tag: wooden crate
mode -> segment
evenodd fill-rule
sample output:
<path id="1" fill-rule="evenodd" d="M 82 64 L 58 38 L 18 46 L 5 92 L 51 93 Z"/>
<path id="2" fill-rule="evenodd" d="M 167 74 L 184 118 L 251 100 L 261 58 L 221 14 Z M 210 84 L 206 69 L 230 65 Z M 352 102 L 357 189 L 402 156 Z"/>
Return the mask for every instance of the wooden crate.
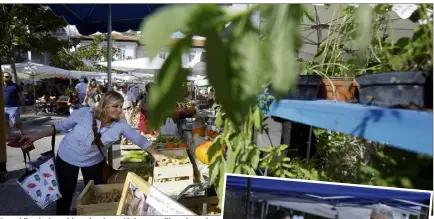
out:
<path id="1" fill-rule="evenodd" d="M 121 144 L 120 147 L 121 150 L 142 150 L 142 148 L 136 145 L 127 145 Z"/>
<path id="2" fill-rule="evenodd" d="M 188 186 L 194 183 L 194 174 L 193 167 L 190 157 L 189 159 L 190 163 L 182 165 L 166 167 L 159 167 L 154 163 L 153 180 L 153 186 L 160 190 L 162 192 L 170 196 L 177 195 L 182 191 Z M 162 154 L 169 156 L 188 156 L 186 149 L 176 148 L 178 149 L 163 149 L 157 150 Z M 177 181 L 176 182 L 175 178 L 186 178 L 181 180 Z M 159 182 L 163 179 L 166 180 L 171 180 L 166 182 Z"/>
<path id="3" fill-rule="evenodd" d="M 114 184 L 94 185 L 94 181 L 90 181 L 83 190 L 80 194 L 77 199 L 77 215 L 82 215 L 89 216 L 93 215 L 106 216 L 112 216 L 116 215 L 116 213 L 119 202 L 106 203 L 92 204 L 88 204 L 91 200 L 93 195 L 98 195 L 112 191 L 114 189 L 122 191 L 124 185 L 123 183 L 119 184 Z"/>
<path id="4" fill-rule="evenodd" d="M 199 197 L 183 198 L 178 200 L 179 203 L 183 205 L 190 210 L 199 215 L 210 215 L 210 210 L 214 209 L 218 206 L 219 200 L 217 196 L 209 197 L 205 196 L 201 196 Z M 220 215 L 221 213 L 219 214 L 211 214 L 214 215 Z"/>

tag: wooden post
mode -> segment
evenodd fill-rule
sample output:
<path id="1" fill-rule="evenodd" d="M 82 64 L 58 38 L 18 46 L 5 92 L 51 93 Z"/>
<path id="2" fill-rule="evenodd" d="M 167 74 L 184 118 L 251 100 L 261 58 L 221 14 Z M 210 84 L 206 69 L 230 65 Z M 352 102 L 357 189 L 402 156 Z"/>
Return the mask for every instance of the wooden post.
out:
<path id="1" fill-rule="evenodd" d="M 1 56 L 0 58 L 0 163 L 3 163 L 7 161 L 6 147 L 5 130 L 5 122 L 4 101 L 3 95 L 4 87 L 4 83 L 3 72 L 1 68 Z"/>

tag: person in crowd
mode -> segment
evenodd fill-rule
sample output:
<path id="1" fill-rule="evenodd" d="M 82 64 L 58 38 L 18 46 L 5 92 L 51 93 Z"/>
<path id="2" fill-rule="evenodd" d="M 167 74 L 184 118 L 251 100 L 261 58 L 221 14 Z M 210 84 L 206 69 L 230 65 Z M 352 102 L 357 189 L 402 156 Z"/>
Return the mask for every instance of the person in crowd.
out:
<path id="1" fill-rule="evenodd" d="M 215 102 L 215 97 L 214 88 L 211 88 L 208 95 L 208 108 L 212 108 Z"/>
<path id="2" fill-rule="evenodd" d="M 268 214 L 266 217 L 266 219 L 290 219 L 290 216 L 288 212 L 284 210 L 280 209 L 276 211 Z"/>
<path id="3" fill-rule="evenodd" d="M 97 84 L 95 79 L 91 79 L 86 90 L 85 98 L 82 104 L 86 106 L 86 105 L 91 107 L 95 107 L 96 103 L 96 101 L 95 99 L 98 93 L 98 89 Z"/>
<path id="4" fill-rule="evenodd" d="M 149 130 L 147 126 L 148 122 L 147 117 L 148 119 L 148 112 L 147 114 L 148 106 L 148 102 L 149 98 L 150 90 L 154 83 L 148 83 L 145 88 L 146 94 L 141 100 L 139 105 L 140 109 L 140 116 L 139 123 L 138 127 L 140 131 L 144 134 L 154 134 L 156 133 L 152 130 Z"/>
<path id="5" fill-rule="evenodd" d="M 79 83 L 75 86 L 76 91 L 77 91 L 80 102 L 81 103 L 83 103 L 85 99 L 86 96 L 87 84 L 88 83 L 84 82 L 88 80 L 85 78 L 81 78 Z"/>
<path id="6" fill-rule="evenodd" d="M 131 86 L 130 92 L 134 95 L 136 102 L 135 104 L 137 105 L 137 104 L 140 99 L 139 100 L 140 96 L 140 91 L 137 85 L 132 85 L 134 86 Z"/>
<path id="7" fill-rule="evenodd" d="M 111 91 L 103 95 L 99 105 L 94 108 L 90 107 L 82 107 L 63 120 L 56 121 L 54 126 L 41 131 L 23 136 L 20 141 L 24 144 L 25 147 L 42 138 L 51 136 L 54 130 L 66 133 L 60 144 L 55 161 L 55 165 L 56 173 L 59 185 L 59 190 L 62 196 L 57 202 L 57 215 L 68 215 L 76 186 L 79 170 L 81 169 L 85 185 L 92 179 L 96 184 L 101 184 L 103 157 L 94 142 L 93 128 L 93 121 L 96 120 L 98 133 L 102 142 L 105 147 L 101 150 L 106 151 L 114 142 L 118 141 L 121 135 L 151 154 L 158 163 L 168 158 L 159 153 L 145 137 L 141 135 L 123 120 L 121 120 L 122 108 L 124 100 L 121 94 Z"/>
<path id="8" fill-rule="evenodd" d="M 22 87 L 16 84 L 12 80 L 12 75 L 6 71 L 3 75 L 4 79 L 4 101 L 5 119 L 6 125 L 5 123 L 6 131 L 5 136 L 7 140 L 11 140 L 11 128 L 15 127 L 19 130 L 19 134 L 23 136 L 24 132 L 22 126 L 20 122 L 20 110 L 25 113 L 26 107 Z M 21 108 L 19 107 L 21 103 Z"/>
<path id="9" fill-rule="evenodd" d="M 394 217 L 392 208 L 386 205 L 382 204 L 376 204 L 372 210 L 370 218 L 373 219 L 393 219 Z"/>
<path id="10" fill-rule="evenodd" d="M 69 97 L 68 102 L 69 110 L 70 114 L 71 114 L 80 107 L 80 101 L 76 91 L 71 91 Z"/>
<path id="11" fill-rule="evenodd" d="M 132 93 L 128 91 L 128 84 L 126 83 L 122 83 L 121 85 L 120 83 L 121 93 L 124 98 L 124 100 L 123 109 L 125 114 L 125 118 L 129 121 L 130 114 L 132 113 L 133 109 L 136 105 L 136 101 L 135 97 Z"/>
<path id="12" fill-rule="evenodd" d="M 96 97 L 95 95 L 96 107 L 99 104 L 102 97 L 102 94 L 103 96 L 106 92 L 107 94 L 107 89 L 106 87 L 102 85 L 98 85 L 98 91 Z"/>

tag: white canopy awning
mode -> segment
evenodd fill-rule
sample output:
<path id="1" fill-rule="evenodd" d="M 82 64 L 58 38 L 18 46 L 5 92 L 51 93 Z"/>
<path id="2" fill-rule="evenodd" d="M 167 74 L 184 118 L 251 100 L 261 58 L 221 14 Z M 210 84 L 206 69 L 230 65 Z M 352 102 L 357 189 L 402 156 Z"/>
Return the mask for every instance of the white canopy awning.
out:
<path id="1" fill-rule="evenodd" d="M 155 71 L 160 69 L 164 63 L 164 59 L 160 58 L 161 57 L 157 57 L 151 60 L 148 58 L 141 58 L 128 60 L 118 61 L 113 61 L 111 64 L 112 69 L 120 71 L 129 72 L 141 72 L 151 74 L 155 73 Z M 99 65 L 107 67 L 107 62 L 100 62 Z"/>
<path id="2" fill-rule="evenodd" d="M 37 63 L 29 62 L 25 62 L 23 63 L 16 63 L 15 65 L 17 72 L 18 78 L 23 79 L 31 80 L 36 79 L 36 80 L 40 79 L 55 78 L 53 77 L 68 78 L 69 76 L 69 71 L 63 69 L 50 66 Z M 12 66 L 8 64 L 6 65 L 2 65 L 1 67 L 3 72 L 13 72 L 11 67 Z"/>

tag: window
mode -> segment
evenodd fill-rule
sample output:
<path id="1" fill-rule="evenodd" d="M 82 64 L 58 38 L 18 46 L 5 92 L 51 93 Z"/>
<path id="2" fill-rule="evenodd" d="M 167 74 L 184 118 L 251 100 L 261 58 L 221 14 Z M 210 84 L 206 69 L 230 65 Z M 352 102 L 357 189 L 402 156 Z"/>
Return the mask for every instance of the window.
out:
<path id="1" fill-rule="evenodd" d="M 164 59 L 166 59 L 167 54 L 165 53 L 167 52 L 160 52 L 159 54 L 159 58 Z"/>
<path id="2" fill-rule="evenodd" d="M 118 49 L 118 60 L 126 60 L 126 47 L 124 46 L 119 46 Z"/>
<path id="3" fill-rule="evenodd" d="M 188 61 L 191 62 L 194 58 L 196 54 L 196 52 L 191 52 L 189 55 Z"/>
<path id="4" fill-rule="evenodd" d="M 202 52 L 202 54 L 200 60 L 202 62 L 206 62 L 206 52 Z"/>

